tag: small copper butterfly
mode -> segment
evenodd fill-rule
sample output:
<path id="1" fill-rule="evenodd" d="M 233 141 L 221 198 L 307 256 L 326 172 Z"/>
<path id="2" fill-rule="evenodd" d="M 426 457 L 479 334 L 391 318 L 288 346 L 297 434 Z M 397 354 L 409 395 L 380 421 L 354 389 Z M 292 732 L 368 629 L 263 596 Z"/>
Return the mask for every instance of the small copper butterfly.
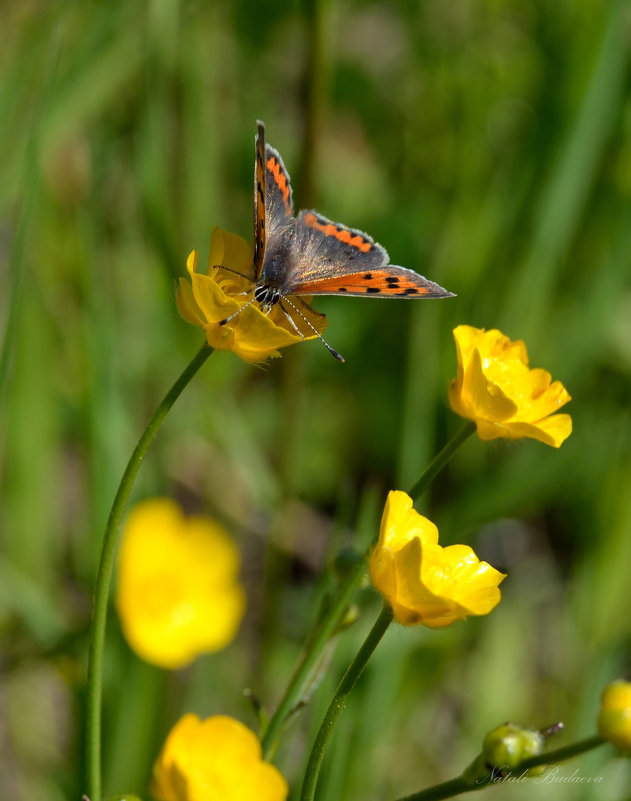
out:
<path id="1" fill-rule="evenodd" d="M 304 210 L 294 217 L 290 179 L 280 154 L 266 142 L 264 122 L 257 121 L 258 130 L 255 140 L 254 206 L 254 294 L 249 303 L 258 302 L 264 311 L 269 311 L 277 302 L 300 334 L 292 318 L 292 312 L 297 314 L 311 327 L 298 306 L 287 296 L 340 295 L 414 299 L 449 297 L 453 294 L 410 269 L 391 265 L 386 250 L 365 233 L 331 221 L 313 210 Z M 345 360 L 313 329 L 336 359 Z M 238 312 L 220 323 L 228 322 Z"/>

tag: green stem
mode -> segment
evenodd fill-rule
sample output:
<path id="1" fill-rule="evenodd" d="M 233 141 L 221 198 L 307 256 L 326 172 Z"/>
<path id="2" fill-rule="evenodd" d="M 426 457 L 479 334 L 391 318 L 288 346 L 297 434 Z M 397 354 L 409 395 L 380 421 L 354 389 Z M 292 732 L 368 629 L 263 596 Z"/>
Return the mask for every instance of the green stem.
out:
<path id="1" fill-rule="evenodd" d="M 461 429 L 442 449 L 435 457 L 420 477 L 408 492 L 409 496 L 416 500 L 424 493 L 431 484 L 435 478 L 449 462 L 460 447 L 476 429 L 474 421 L 467 420 Z"/>
<path id="2" fill-rule="evenodd" d="M 440 801 L 457 795 L 482 789 L 492 785 L 503 784 L 506 778 L 494 773 L 490 768 L 488 776 L 473 782 L 461 776 L 399 799 L 397 801 Z M 607 742 L 602 737 L 594 736 L 565 747 L 544 753 L 521 762 L 516 768 L 512 770 L 510 775 L 514 777 L 521 777 L 526 770 L 543 765 L 550 765 L 564 761 L 591 750 Z"/>
<path id="3" fill-rule="evenodd" d="M 105 528 L 96 580 L 91 628 L 87 678 L 86 749 L 88 796 L 91 801 L 101 801 L 101 725 L 103 670 L 103 658 L 110 584 L 121 521 L 136 475 L 149 446 L 155 437 L 165 417 L 185 387 L 214 350 L 205 343 L 170 389 L 154 413 L 142 434 L 130 458 L 119 485 Z"/>
<path id="4" fill-rule="evenodd" d="M 307 650 L 297 668 L 278 707 L 269 722 L 261 739 L 264 758 L 268 759 L 275 749 L 284 724 L 302 697 L 305 688 L 324 650 L 334 634 L 347 609 L 353 595 L 365 574 L 366 566 L 365 559 L 361 558 L 348 574 L 344 582 L 340 587 L 337 596 L 320 622 Z"/>
<path id="5" fill-rule="evenodd" d="M 457 777 L 419 792 L 398 800 L 399 801 L 439 801 L 465 793 L 480 789 L 488 785 L 484 784 L 475 785 L 462 777 Z"/>
<path id="6" fill-rule="evenodd" d="M 609 742 L 600 736 L 595 735 L 564 747 L 556 749 L 522 761 L 519 766 L 520 771 L 536 767 L 565 761 L 581 754 L 587 752 Z"/>
<path id="7" fill-rule="evenodd" d="M 333 730 L 346 704 L 347 700 L 359 677 L 363 671 L 370 657 L 386 631 L 392 620 L 392 609 L 385 603 L 380 614 L 357 654 L 342 679 L 328 708 L 317 734 L 307 765 L 301 797 L 301 801 L 313 801 L 318 777 L 326 748 Z"/>
<path id="8" fill-rule="evenodd" d="M 325 648 L 334 634 L 342 618 L 355 591 L 365 575 L 367 558 L 374 543 L 348 574 L 339 589 L 335 599 L 320 622 L 314 636 L 310 638 L 309 645 L 296 669 L 281 701 L 266 727 L 261 739 L 264 757 L 268 759 L 274 752 L 284 724 L 301 699 L 306 685 Z M 408 493 L 412 498 L 417 498 L 428 489 L 434 479 L 446 465 L 460 447 L 475 430 L 475 424 L 468 420 L 458 434 L 448 442 L 433 460 Z"/>

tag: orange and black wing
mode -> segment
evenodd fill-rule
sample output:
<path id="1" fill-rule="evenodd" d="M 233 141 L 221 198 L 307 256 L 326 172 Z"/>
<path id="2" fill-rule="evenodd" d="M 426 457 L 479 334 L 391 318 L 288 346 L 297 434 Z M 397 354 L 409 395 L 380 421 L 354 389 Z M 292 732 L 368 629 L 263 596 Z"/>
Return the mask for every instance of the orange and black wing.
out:
<path id="1" fill-rule="evenodd" d="M 284 290 L 287 294 L 322 295 L 346 294 L 352 296 L 394 297 L 405 298 L 436 297 L 449 297 L 451 293 L 412 270 L 389 264 L 389 257 L 384 248 L 363 232 L 331 221 L 313 211 L 303 211 L 297 217 L 294 244 L 294 260 L 287 274 Z"/>
<path id="2" fill-rule="evenodd" d="M 277 228 L 288 222 L 293 217 L 293 204 L 290 178 L 279 152 L 268 144 L 265 148 L 265 218 L 268 236 Z"/>

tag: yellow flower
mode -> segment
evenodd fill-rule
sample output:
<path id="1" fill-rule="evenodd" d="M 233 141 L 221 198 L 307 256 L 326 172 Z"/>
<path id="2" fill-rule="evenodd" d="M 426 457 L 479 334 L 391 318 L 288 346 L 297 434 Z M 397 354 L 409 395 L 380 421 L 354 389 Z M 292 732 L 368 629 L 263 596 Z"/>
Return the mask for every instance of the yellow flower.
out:
<path id="1" fill-rule="evenodd" d="M 313 330 L 301 315 L 321 334 L 327 325 L 326 317 L 306 305 L 307 298 L 289 297 L 287 302 L 299 308 L 300 313 L 288 308 L 292 315 L 291 321 L 281 306 L 281 302 L 274 304 L 268 314 L 264 313 L 257 302 L 246 305 L 252 300 L 254 287 L 252 250 L 242 238 L 215 227 L 211 235 L 208 274 L 197 273 L 198 255 L 194 250 L 188 257 L 187 268 L 192 282 L 180 277 L 177 303 L 180 314 L 189 322 L 204 329 L 208 344 L 214 348 L 231 350 L 245 361 L 258 362 L 270 357 L 280 356 L 277 349 L 317 337 Z M 237 312 L 236 316 L 222 327 L 217 324 Z"/>
<path id="2" fill-rule="evenodd" d="M 499 585 L 505 576 L 486 563 L 481 562 L 470 547 L 463 545 L 452 545 L 444 548 L 438 545 L 438 530 L 432 522 L 415 511 L 409 496 L 405 492 L 391 491 L 386 502 L 382 519 L 379 540 L 370 557 L 369 568 L 373 584 L 391 606 L 396 620 L 403 625 L 423 624 L 430 627 L 443 627 L 471 615 L 483 615 L 489 613 L 500 600 Z"/>
<path id="3" fill-rule="evenodd" d="M 262 760 L 260 743 L 254 733 L 243 724 L 227 716 L 215 716 L 202 721 L 194 714 L 186 714 L 172 729 L 154 766 L 152 792 L 159 801 L 284 801 L 288 793 L 287 783 L 276 767 Z"/>
<path id="4" fill-rule="evenodd" d="M 478 436 L 483 440 L 502 438 L 534 438 L 550 446 L 559 447 L 572 431 L 571 417 L 566 414 L 553 414 L 572 398 L 559 381 L 551 382 L 551 375 L 543 369 L 529 369 L 527 351 L 523 341 L 512 342 L 497 329 L 486 331 L 461 324 L 453 332 L 457 347 L 458 373 L 449 390 L 449 403 L 454 412 L 476 423 Z"/>
<path id="5" fill-rule="evenodd" d="M 621 749 L 631 751 L 631 683 L 623 680 L 618 680 L 607 685 L 602 694 L 600 711 L 598 719 L 598 729 L 600 736 L 608 740 Z"/>
<path id="6" fill-rule="evenodd" d="M 151 499 L 138 504 L 131 512 L 126 523 L 119 555 L 116 605 L 124 635 L 132 649 L 147 662 L 170 669 L 178 669 L 188 664 L 201 653 L 215 651 L 225 647 L 235 636 L 245 610 L 245 591 L 237 579 L 240 559 L 238 549 L 221 526 L 212 520 L 201 516 L 185 518 L 177 503 L 168 499 Z"/>

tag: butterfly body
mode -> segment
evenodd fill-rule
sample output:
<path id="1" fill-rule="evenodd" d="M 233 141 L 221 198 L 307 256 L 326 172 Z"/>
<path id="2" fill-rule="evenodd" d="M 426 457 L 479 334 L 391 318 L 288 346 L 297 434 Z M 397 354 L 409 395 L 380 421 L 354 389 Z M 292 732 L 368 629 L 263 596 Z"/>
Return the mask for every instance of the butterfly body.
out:
<path id="1" fill-rule="evenodd" d="M 254 199 L 254 292 L 252 302 L 258 302 L 267 313 L 277 302 L 295 327 L 294 314 L 306 320 L 298 304 L 307 305 L 299 296 L 334 295 L 404 298 L 450 297 L 451 293 L 412 270 L 390 264 L 386 250 L 366 233 L 332 221 L 312 210 L 303 210 L 295 218 L 289 175 L 278 152 L 265 142 L 265 126 L 259 121 L 255 144 Z M 330 352 L 342 361 L 342 357 L 325 343 Z"/>
<path id="2" fill-rule="evenodd" d="M 265 248 L 265 256 L 261 273 L 257 282 L 257 289 L 268 289 L 281 295 L 291 294 L 291 276 L 295 271 L 295 250 L 293 246 L 295 238 L 295 220 L 291 218 L 286 223 L 282 223 L 273 231 L 273 235 Z"/>

